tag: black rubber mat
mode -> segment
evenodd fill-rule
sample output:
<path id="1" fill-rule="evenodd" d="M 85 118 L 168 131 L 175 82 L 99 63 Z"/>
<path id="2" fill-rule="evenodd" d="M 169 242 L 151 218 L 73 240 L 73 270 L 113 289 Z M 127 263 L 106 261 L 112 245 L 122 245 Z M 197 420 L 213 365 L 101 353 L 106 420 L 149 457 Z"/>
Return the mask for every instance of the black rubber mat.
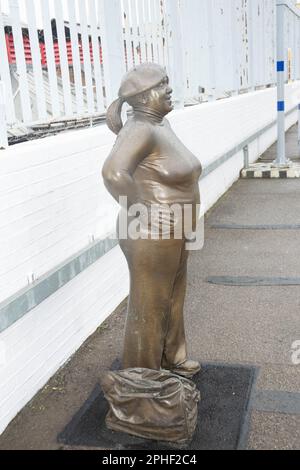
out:
<path id="1" fill-rule="evenodd" d="M 201 401 L 199 405 L 198 424 L 193 440 L 185 449 L 196 450 L 232 450 L 240 448 L 248 423 L 248 410 L 250 394 L 256 373 L 255 367 L 215 365 L 203 365 L 201 372 L 193 379 L 201 393 Z M 108 430 L 105 425 L 105 418 L 108 407 L 99 384 L 93 391 L 89 398 L 58 437 L 58 442 L 70 446 L 82 446 L 110 450 L 165 450 L 179 448 L 177 445 L 147 440 Z"/>

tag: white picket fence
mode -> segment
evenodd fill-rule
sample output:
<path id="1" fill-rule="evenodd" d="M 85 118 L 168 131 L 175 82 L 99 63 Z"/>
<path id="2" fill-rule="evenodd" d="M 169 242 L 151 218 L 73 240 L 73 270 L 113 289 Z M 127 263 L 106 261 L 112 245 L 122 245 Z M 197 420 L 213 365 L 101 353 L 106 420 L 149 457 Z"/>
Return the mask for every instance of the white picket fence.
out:
<path id="1" fill-rule="evenodd" d="M 147 61 L 154 61 L 166 66 L 171 78 L 177 107 L 207 99 L 214 99 L 262 87 L 275 85 L 276 79 L 276 0 L 7 0 L 9 10 L 0 15 L 0 79 L 4 88 L 5 112 L 0 113 L 1 141 L 5 140 L 4 126 L 12 127 L 20 124 L 31 125 L 36 122 L 45 122 L 57 119 L 103 114 L 111 101 L 116 98 L 121 78 L 125 71 L 136 64 Z M 300 79 L 300 19 L 295 6 L 289 1 L 285 1 L 286 47 L 287 66 L 286 80 Z M 56 31 L 53 37 L 53 18 L 56 22 Z M 65 27 L 69 32 L 69 38 L 65 33 Z M 4 12 L 2 6 L 0 1 L 0 12 Z M 37 28 L 37 19 L 39 24 L 39 36 Z"/>

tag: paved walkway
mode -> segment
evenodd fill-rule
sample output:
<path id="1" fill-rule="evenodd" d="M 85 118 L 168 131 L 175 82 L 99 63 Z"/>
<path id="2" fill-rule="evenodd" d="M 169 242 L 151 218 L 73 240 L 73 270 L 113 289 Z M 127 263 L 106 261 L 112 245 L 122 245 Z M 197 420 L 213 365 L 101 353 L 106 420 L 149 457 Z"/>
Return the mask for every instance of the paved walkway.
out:
<path id="1" fill-rule="evenodd" d="M 298 144 L 298 125 L 294 125 L 287 133 L 286 144 L 286 151 L 287 157 L 294 161 L 299 162 L 300 158 L 300 152 Z M 276 151 L 277 143 L 273 144 L 263 155 L 261 159 L 262 162 L 268 162 L 273 161 L 276 157 Z"/>
<path id="2" fill-rule="evenodd" d="M 292 359 L 292 346 L 295 341 L 300 341 L 300 284 L 300 245 L 300 180 L 239 180 L 206 217 L 206 235 L 205 247 L 201 252 L 192 254 L 189 265 L 189 279 L 186 306 L 186 320 L 191 356 L 205 362 L 256 364 L 260 369 L 252 406 L 250 428 L 246 446 L 250 449 L 300 449 L 300 365 L 294 365 Z M 0 449 L 52 449 L 61 447 L 56 443 L 56 437 L 88 396 L 104 370 L 108 368 L 121 351 L 125 309 L 123 304 L 109 319 L 82 347 L 72 358 L 65 367 L 54 376 L 46 386 L 17 417 L 0 438 Z M 296 137 L 294 128 L 287 134 L 289 157 L 295 157 L 298 150 L 294 143 Z M 221 285 L 208 283 L 206 278 L 224 276 Z M 257 225 L 277 225 L 276 230 L 266 228 L 262 231 Z M 282 278 L 294 278 L 286 281 L 295 285 L 278 285 Z M 275 158 L 274 147 L 267 152 L 265 158 Z"/>

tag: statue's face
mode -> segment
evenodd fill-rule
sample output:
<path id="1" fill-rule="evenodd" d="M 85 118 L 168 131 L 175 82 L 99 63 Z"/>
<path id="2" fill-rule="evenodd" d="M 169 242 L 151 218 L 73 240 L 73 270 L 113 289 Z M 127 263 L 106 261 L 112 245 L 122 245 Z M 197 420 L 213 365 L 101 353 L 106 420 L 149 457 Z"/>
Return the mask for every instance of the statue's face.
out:
<path id="1" fill-rule="evenodd" d="M 159 85 L 150 90 L 148 97 L 148 101 L 147 106 L 159 113 L 163 115 L 167 114 L 173 110 L 172 98 L 171 97 L 173 89 L 169 85 L 169 79 L 167 75 Z"/>

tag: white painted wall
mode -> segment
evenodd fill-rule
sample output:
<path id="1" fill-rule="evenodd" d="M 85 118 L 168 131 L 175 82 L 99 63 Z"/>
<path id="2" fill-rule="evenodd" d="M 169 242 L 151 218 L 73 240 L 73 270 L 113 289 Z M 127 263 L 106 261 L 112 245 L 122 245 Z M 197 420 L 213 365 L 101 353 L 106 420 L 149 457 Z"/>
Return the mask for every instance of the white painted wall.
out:
<path id="1" fill-rule="evenodd" d="M 128 294 L 128 284 L 127 267 L 118 246 L 111 251 L 46 300 L 1 334 L 0 341 L 0 434 L 10 421 L 59 368 L 97 328 Z"/>
<path id="2" fill-rule="evenodd" d="M 28 284 L 27 277 L 32 272 L 37 278 L 89 244 L 92 238 L 104 238 L 113 230 L 118 209 L 116 204 L 107 193 L 101 180 L 101 167 L 114 141 L 114 136 L 104 126 L 96 128 L 71 132 L 14 146 L 0 152 L 0 302 Z M 128 280 L 126 264 L 118 246 L 6 330 L 0 334 L 0 433 L 4 430 L 8 423 L 82 343 L 94 331 L 125 297 L 128 291 Z M 276 116 L 276 89 L 269 89 L 216 102 L 205 104 L 174 112 L 170 117 L 172 125 L 185 144 L 199 157 L 204 167 L 274 120 Z M 202 211 L 206 212 L 233 183 L 238 177 L 243 164 L 243 156 L 241 152 L 201 181 Z M 253 161 L 276 140 L 276 126 L 250 145 L 250 160 Z M 287 86 L 287 111 L 299 102 L 300 82 Z M 297 111 L 287 119 L 287 127 L 297 121 Z"/>

